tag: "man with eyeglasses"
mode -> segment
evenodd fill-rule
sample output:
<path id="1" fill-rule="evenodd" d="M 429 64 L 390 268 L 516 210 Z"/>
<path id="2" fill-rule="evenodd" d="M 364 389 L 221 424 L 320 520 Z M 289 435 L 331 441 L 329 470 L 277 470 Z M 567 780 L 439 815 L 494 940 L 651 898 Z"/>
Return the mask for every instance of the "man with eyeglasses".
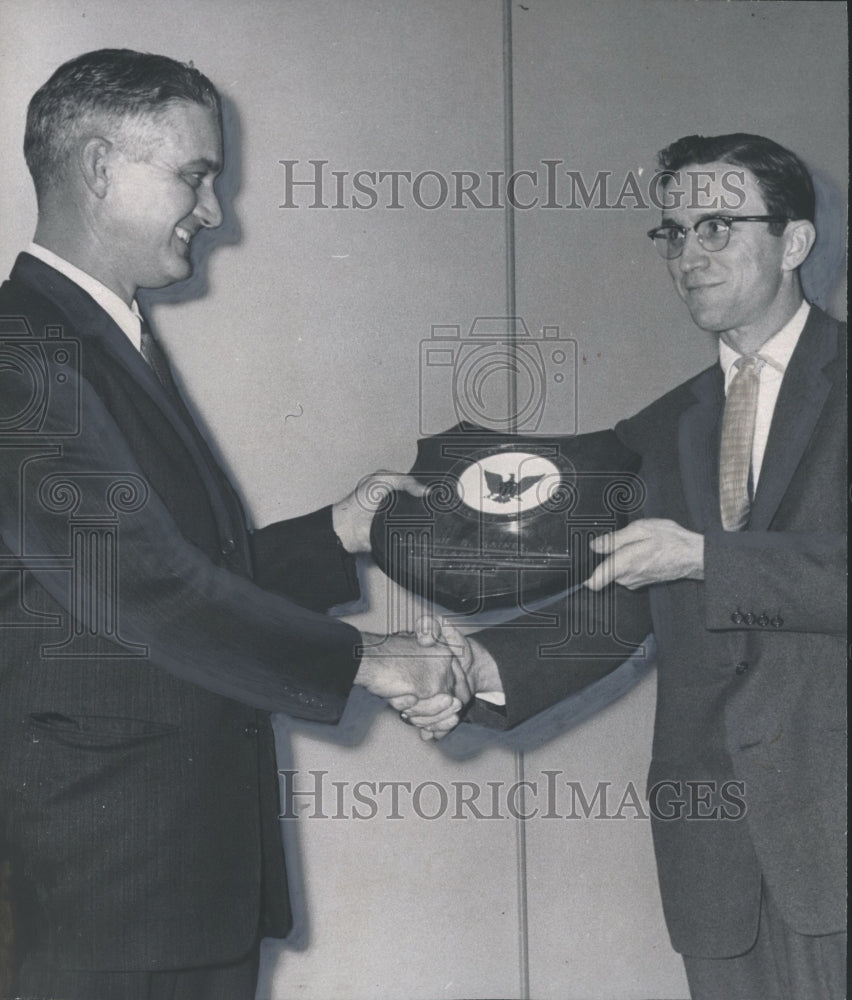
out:
<path id="1" fill-rule="evenodd" d="M 693 1000 L 838 1000 L 845 995 L 845 602 L 846 500 L 845 327 L 805 300 L 798 271 L 815 242 L 813 182 L 794 153 L 761 136 L 684 137 L 660 152 L 660 167 L 666 173 L 661 224 L 649 233 L 696 325 L 719 337 L 719 362 L 614 428 L 620 445 L 641 456 L 647 500 L 642 519 L 591 544 L 603 558 L 585 585 L 595 592 L 608 585 L 647 589 L 658 649 L 658 695 L 649 795 L 662 901 L 673 947 L 683 954 Z M 549 633 L 529 628 L 479 631 L 467 657 L 472 691 L 505 693 L 503 709 L 478 698 L 470 711 L 475 721 L 501 728 L 517 724 L 559 698 L 559 662 L 537 655 Z M 432 722 L 414 706 L 408 715 L 435 736 L 442 736 L 451 722 Z"/>

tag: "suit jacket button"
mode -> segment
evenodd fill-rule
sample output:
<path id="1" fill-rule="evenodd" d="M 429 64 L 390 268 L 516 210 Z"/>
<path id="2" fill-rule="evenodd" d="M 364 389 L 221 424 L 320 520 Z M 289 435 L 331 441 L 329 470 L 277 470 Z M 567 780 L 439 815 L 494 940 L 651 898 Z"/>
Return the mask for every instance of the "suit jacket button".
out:
<path id="1" fill-rule="evenodd" d="M 756 619 L 753 613 L 749 612 L 745 614 L 743 620 L 746 625 L 753 625 Z"/>
<path id="2" fill-rule="evenodd" d="M 746 661 L 740 661 L 736 666 L 735 670 L 736 674 L 741 675 L 747 671 L 749 667 L 749 663 Z"/>
<path id="3" fill-rule="evenodd" d="M 762 627 L 765 627 L 769 625 L 770 621 L 769 617 L 764 612 L 757 618 L 757 624 Z"/>
<path id="4" fill-rule="evenodd" d="M 232 538 L 228 538 L 223 541 L 221 547 L 221 553 L 226 556 L 234 552 L 236 548 L 236 541 Z"/>
<path id="5" fill-rule="evenodd" d="M 249 725 L 245 727 L 244 732 L 247 737 L 253 737 L 257 736 L 259 731 L 257 726 L 253 725 Z"/>
<path id="6" fill-rule="evenodd" d="M 781 628 L 783 625 L 783 618 L 779 615 L 775 615 L 771 620 L 771 625 L 775 628 Z"/>
<path id="7" fill-rule="evenodd" d="M 743 615 L 739 612 L 734 612 L 731 616 L 731 621 L 735 624 L 741 624 L 743 621 Z"/>

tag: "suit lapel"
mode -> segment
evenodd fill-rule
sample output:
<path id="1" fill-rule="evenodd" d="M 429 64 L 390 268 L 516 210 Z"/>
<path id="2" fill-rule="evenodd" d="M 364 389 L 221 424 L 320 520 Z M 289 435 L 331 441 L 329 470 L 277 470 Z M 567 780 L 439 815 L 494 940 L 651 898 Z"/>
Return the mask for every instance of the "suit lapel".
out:
<path id="1" fill-rule="evenodd" d="M 180 413 L 150 367 L 111 318 L 83 289 L 54 269 L 28 254 L 20 254 L 10 278 L 23 283 L 40 295 L 55 303 L 68 318 L 72 327 L 83 340 L 92 340 L 131 376 L 134 382 L 148 394 L 169 422 L 192 458 L 195 467 L 204 484 L 223 540 L 236 540 L 239 536 L 219 479 L 224 477 L 185 406 Z"/>
<path id="2" fill-rule="evenodd" d="M 21 254 L 11 275 L 11 279 L 21 281 L 56 304 L 68 317 L 78 334 L 96 340 L 101 348 L 123 367 L 157 404 L 186 442 L 186 436 L 182 418 L 151 369 L 123 332 L 103 309 L 82 289 L 59 272 L 30 255 Z"/>
<path id="3" fill-rule="evenodd" d="M 834 321 L 813 306 L 785 374 L 776 405 L 749 524 L 750 530 L 767 530 L 787 489 L 810 440 L 831 387 L 831 382 L 823 369 L 838 354 Z"/>
<path id="4" fill-rule="evenodd" d="M 684 494 L 693 528 L 701 532 L 721 526 L 718 499 L 718 448 L 719 424 L 724 398 L 721 368 L 717 365 L 698 375 L 690 387 L 696 399 L 695 404 L 684 411 L 679 419 L 678 436 L 679 465 Z"/>

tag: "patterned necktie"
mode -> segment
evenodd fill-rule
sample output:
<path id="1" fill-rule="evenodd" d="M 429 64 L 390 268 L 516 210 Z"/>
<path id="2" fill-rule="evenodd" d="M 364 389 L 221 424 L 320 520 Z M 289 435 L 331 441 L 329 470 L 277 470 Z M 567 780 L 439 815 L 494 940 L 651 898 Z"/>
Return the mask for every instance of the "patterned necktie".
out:
<path id="1" fill-rule="evenodd" d="M 141 321 L 141 340 L 140 353 L 152 370 L 173 404 L 180 401 L 180 396 L 172 375 L 168 361 L 164 353 L 155 339 L 145 319 L 140 317 Z"/>
<path id="2" fill-rule="evenodd" d="M 729 386 L 725 403 L 721 439 L 719 472 L 720 494 L 720 509 L 723 528 L 728 531 L 739 531 L 747 524 L 750 512 L 749 477 L 756 416 L 759 384 L 759 372 L 764 363 L 755 356 L 743 356 L 735 362 L 737 372 Z"/>

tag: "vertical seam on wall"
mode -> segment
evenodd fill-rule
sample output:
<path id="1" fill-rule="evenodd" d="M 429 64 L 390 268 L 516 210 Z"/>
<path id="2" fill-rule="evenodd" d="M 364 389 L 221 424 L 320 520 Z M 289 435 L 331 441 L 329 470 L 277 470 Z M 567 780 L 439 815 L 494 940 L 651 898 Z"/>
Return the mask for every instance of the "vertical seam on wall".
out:
<path id="1" fill-rule="evenodd" d="M 519 995 L 522 1000 L 529 1000 L 529 948 L 528 925 L 527 862 L 525 818 L 525 760 L 523 751 L 515 751 L 515 783 L 517 811 L 515 819 L 516 829 L 516 855 L 519 931 L 518 935 L 519 953 Z"/>
<path id="2" fill-rule="evenodd" d="M 511 0 L 503 0 L 503 83 L 504 127 L 504 168 L 508 192 L 508 181 L 514 171 L 513 67 L 512 56 L 512 23 Z M 504 213 L 505 235 L 506 315 L 513 318 L 516 314 L 515 231 L 514 207 L 507 197 Z M 508 389 L 508 424 L 510 432 L 515 433 L 517 429 L 517 345 L 514 334 L 514 326 L 507 323 L 507 328 L 511 331 L 507 345 L 508 363 L 507 367 Z"/>
<path id="3" fill-rule="evenodd" d="M 529 956 L 527 858 L 524 797 L 524 753 L 520 750 L 515 752 L 515 775 L 519 806 L 515 820 L 516 842 L 516 878 L 518 921 L 519 997 L 523 1000 L 529 1000 Z M 511 0 L 502 0 L 503 42 L 504 169 L 507 180 L 514 173 L 514 133 L 512 23 Z M 507 198 L 504 214 L 505 236 L 506 315 L 513 318 L 516 314 L 515 232 L 514 207 Z M 517 344 L 514 338 L 514 325 L 507 322 L 507 328 L 513 332 L 506 346 L 508 357 L 507 374 L 508 380 L 507 393 L 509 428 L 512 433 L 517 432 Z"/>

